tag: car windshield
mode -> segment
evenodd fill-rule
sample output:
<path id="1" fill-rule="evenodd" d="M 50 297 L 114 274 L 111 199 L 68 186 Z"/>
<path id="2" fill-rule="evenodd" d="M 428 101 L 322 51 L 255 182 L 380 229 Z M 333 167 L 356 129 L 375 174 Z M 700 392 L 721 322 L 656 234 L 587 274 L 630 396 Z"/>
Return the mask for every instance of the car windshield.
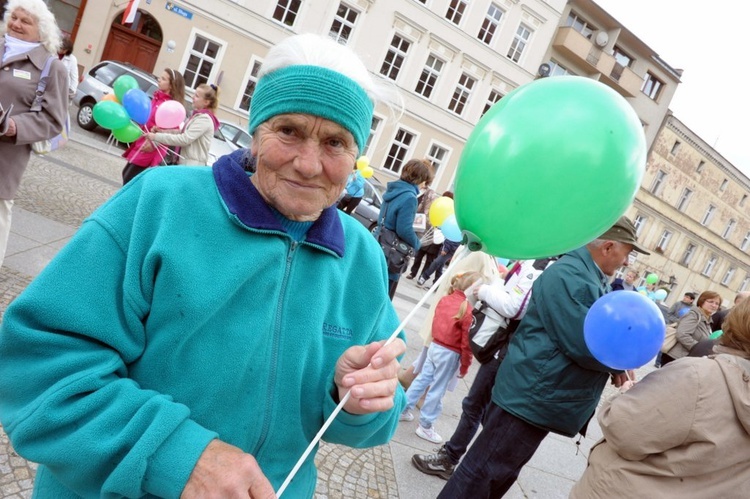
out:
<path id="1" fill-rule="evenodd" d="M 106 85 L 111 86 L 115 79 L 120 76 L 125 72 L 124 68 L 111 64 L 106 64 L 94 69 L 91 74 L 98 80 Z"/>

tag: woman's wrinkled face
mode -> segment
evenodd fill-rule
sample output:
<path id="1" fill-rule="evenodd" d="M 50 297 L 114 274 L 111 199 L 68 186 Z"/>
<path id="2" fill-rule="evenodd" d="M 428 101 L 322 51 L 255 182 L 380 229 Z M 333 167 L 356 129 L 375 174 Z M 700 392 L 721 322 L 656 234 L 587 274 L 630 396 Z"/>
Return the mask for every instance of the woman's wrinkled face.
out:
<path id="1" fill-rule="evenodd" d="M 304 114 L 281 114 L 270 119 L 258 127 L 252 145 L 252 152 L 257 159 L 257 171 L 251 178 L 253 183 L 267 202 L 286 217 L 296 221 L 315 221 L 324 209 L 334 204 L 345 186 L 347 178 L 356 159 L 358 148 L 353 135 L 339 124 L 320 117 Z"/>
<path id="2" fill-rule="evenodd" d="M 13 37 L 28 42 L 40 42 L 40 36 L 38 20 L 25 10 L 21 8 L 16 8 L 11 14 L 7 24 L 7 33 Z"/>
<path id="3" fill-rule="evenodd" d="M 158 89 L 164 92 L 170 93 L 171 88 L 171 82 L 170 77 L 167 71 L 165 71 L 157 78 L 158 85 Z"/>

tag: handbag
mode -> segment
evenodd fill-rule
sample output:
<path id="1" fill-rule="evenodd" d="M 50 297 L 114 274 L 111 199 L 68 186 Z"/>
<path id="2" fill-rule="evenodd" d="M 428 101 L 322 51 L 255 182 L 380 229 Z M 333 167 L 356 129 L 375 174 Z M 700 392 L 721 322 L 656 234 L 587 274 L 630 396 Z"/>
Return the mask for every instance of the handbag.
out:
<path id="1" fill-rule="evenodd" d="M 667 354 L 675 345 L 677 341 L 676 335 L 677 327 L 677 323 L 673 323 L 668 325 L 667 324 L 664 341 L 660 350 L 663 353 Z"/>
<path id="2" fill-rule="evenodd" d="M 404 272 L 408 266 L 410 257 L 414 254 L 414 249 L 401 239 L 394 231 L 381 226 L 378 236 L 378 240 L 384 253 L 388 268 L 388 272 L 392 274 L 400 274 Z"/>
<path id="3" fill-rule="evenodd" d="M 407 270 L 409 263 L 409 259 L 414 253 L 414 249 L 397 235 L 395 231 L 386 228 L 384 224 L 386 212 L 389 204 L 385 204 L 379 218 L 380 229 L 377 238 L 385 257 L 389 274 L 400 274 Z"/>
<path id="4" fill-rule="evenodd" d="M 67 143 L 70 127 L 70 119 L 68 115 L 64 127 L 61 133 L 49 139 L 37 141 L 31 144 L 31 148 L 33 152 L 39 155 L 47 154 L 62 147 Z M 42 112 L 42 99 L 45 92 L 49 76 L 50 69 L 52 62 L 56 57 L 50 56 L 46 61 L 44 66 L 38 83 L 34 100 L 29 110 L 35 112 Z"/>

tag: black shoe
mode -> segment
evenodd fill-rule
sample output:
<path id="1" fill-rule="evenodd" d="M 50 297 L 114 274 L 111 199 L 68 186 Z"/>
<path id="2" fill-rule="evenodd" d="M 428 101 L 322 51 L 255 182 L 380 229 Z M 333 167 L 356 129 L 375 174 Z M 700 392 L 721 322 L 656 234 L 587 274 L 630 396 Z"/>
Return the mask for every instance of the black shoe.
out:
<path id="1" fill-rule="evenodd" d="M 414 279 L 417 276 L 413 275 L 410 274 L 409 276 L 408 274 L 406 278 L 410 280 Z"/>
<path id="2" fill-rule="evenodd" d="M 451 463 L 443 446 L 439 448 L 437 454 L 425 455 L 415 454 L 412 458 L 412 464 L 420 471 L 425 474 L 437 476 L 445 480 L 449 479 L 453 473 L 455 465 Z"/>

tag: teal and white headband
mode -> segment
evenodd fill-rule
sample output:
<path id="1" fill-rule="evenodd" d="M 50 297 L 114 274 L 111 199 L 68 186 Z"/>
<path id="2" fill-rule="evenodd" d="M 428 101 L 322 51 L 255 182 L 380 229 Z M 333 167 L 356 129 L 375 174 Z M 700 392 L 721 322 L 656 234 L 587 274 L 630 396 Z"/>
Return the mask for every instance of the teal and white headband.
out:
<path id="1" fill-rule="evenodd" d="M 292 113 L 303 113 L 321 117 L 337 123 L 352 133 L 360 151 L 364 149 L 371 128 L 373 105 L 366 93 L 355 81 L 338 72 L 323 67 L 308 65 L 294 65 L 276 70 L 261 77 L 257 84 L 252 97 L 250 113 L 249 133 L 253 134 L 259 125 L 277 115 Z"/>

